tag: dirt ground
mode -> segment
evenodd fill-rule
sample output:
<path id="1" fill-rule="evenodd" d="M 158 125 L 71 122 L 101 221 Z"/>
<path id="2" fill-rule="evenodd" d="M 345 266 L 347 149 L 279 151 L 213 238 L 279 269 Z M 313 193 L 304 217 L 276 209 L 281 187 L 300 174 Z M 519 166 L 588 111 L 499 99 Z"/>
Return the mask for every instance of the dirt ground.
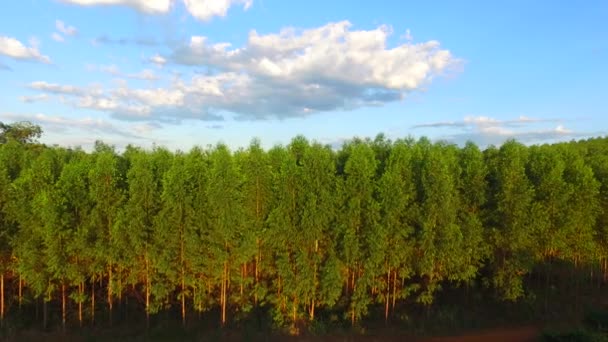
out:
<path id="1" fill-rule="evenodd" d="M 315 337 L 309 336 L 270 338 L 259 339 L 262 341 L 314 342 L 318 341 L 335 342 L 398 342 L 406 342 L 410 341 L 415 342 L 528 342 L 539 341 L 541 333 L 541 329 L 537 327 L 521 327 L 510 329 L 496 329 L 487 331 L 467 333 L 455 336 L 433 337 L 428 337 L 424 338 L 398 335 L 384 335 L 372 336 L 368 335 L 330 336 Z M 15 337 L 6 339 L 6 341 L 76 341 L 88 341 L 89 339 L 73 335 L 64 335 L 60 333 L 48 333 L 44 334 L 36 333 L 22 333 Z M 243 339 L 243 336 L 226 336 L 218 340 L 233 341 L 250 340 L 248 339 Z M 203 340 L 201 341 L 216 340 L 215 338 L 210 339 L 204 337 L 201 339 L 195 339 L 192 341 Z M 157 341 L 169 341 L 174 340 L 171 338 L 164 338 Z M 102 337 L 93 339 L 96 341 L 102 341 L 107 340 Z M 5 340 L 0 334 L 0 341 Z M 143 338 L 135 340 L 147 340 Z"/>
<path id="2" fill-rule="evenodd" d="M 440 337 L 429 338 L 420 340 L 420 342 L 487 342 L 527 342 L 538 341 L 541 333 L 539 328 L 535 327 L 525 327 L 521 328 L 504 330 L 496 330 L 472 334 L 468 334 L 460 336 Z"/>

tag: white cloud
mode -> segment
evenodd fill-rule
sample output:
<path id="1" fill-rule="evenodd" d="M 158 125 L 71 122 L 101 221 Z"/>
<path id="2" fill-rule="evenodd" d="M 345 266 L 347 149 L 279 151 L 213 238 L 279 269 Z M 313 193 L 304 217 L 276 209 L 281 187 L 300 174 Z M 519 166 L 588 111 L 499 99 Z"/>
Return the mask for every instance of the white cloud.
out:
<path id="1" fill-rule="evenodd" d="M 51 36 L 52 39 L 58 42 L 64 42 L 65 40 L 65 38 L 61 35 L 59 33 L 54 32 Z"/>
<path id="2" fill-rule="evenodd" d="M 35 39 L 30 40 L 30 47 L 26 46 L 18 40 L 14 38 L 5 36 L 0 36 L 0 54 L 10 57 L 17 60 L 27 60 L 40 62 L 49 64 L 51 61 L 49 57 L 41 54 L 38 48 L 39 42 Z"/>
<path id="3" fill-rule="evenodd" d="M 237 4 L 241 4 L 246 11 L 252 6 L 253 0 L 182 0 L 187 11 L 195 18 L 203 21 L 207 21 L 216 16 L 225 17 L 230 7 Z M 66 3 L 85 6 L 106 5 L 118 5 L 127 6 L 146 14 L 167 14 L 176 0 L 59 0 Z"/>
<path id="4" fill-rule="evenodd" d="M 540 143 L 585 136 L 586 134 L 565 128 L 560 119 L 544 119 L 532 118 L 525 116 L 521 116 L 517 119 L 501 120 L 485 116 L 468 116 L 460 121 L 439 122 L 416 125 L 411 128 L 442 128 L 458 131 L 443 135 L 441 139 L 463 144 L 467 141 L 472 141 L 483 146 L 494 145 L 499 145 L 509 139 L 515 139 L 524 143 Z M 560 123 L 556 126 L 549 126 L 556 123 Z"/>
<path id="5" fill-rule="evenodd" d="M 160 67 L 164 66 L 167 62 L 166 58 L 163 57 L 158 54 L 155 55 L 149 58 L 149 62 L 154 64 Z"/>
<path id="6" fill-rule="evenodd" d="M 65 42 L 65 38 L 64 36 L 72 37 L 77 35 L 78 31 L 75 27 L 67 25 L 62 21 L 60 20 L 56 20 L 55 23 L 55 28 L 60 32 L 53 32 L 51 36 L 52 39 L 58 42 Z"/>
<path id="7" fill-rule="evenodd" d="M 160 14 L 167 13 L 170 9 L 172 0 L 60 0 L 66 3 L 85 6 L 106 5 L 121 5 L 128 6 L 146 14 Z"/>
<path id="8" fill-rule="evenodd" d="M 377 106 L 400 100 L 412 92 L 419 90 L 458 62 L 448 50 L 441 50 L 437 41 L 414 44 L 407 43 L 392 47 L 388 46 L 387 40 L 392 30 L 384 26 L 371 30 L 353 31 L 349 22 L 342 22 L 302 31 L 286 29 L 277 34 L 262 35 L 252 31 L 245 46 L 232 49 L 228 43 L 210 44 L 206 37 L 193 36 L 189 43 L 178 46 L 170 55 L 153 55 L 148 61 L 162 66 L 169 61 L 179 64 L 201 67 L 203 71 L 190 76 L 177 75 L 171 84 L 162 87 L 132 88 L 123 83 L 106 89 L 35 82 L 30 84 L 30 88 L 71 97 L 68 102 L 75 106 L 111 112 L 114 117 L 127 120 L 174 121 L 185 119 L 220 120 L 229 113 L 240 119 L 251 120 L 308 116 L 315 113 L 358 108 L 364 106 Z M 133 78 L 151 80 L 157 76 L 150 69 L 136 74 L 124 74 L 115 66 L 109 66 L 102 71 Z"/>
<path id="9" fill-rule="evenodd" d="M 391 28 L 382 25 L 376 29 L 356 31 L 350 29 L 352 25 L 346 21 L 328 24 L 318 28 L 300 31 L 290 28 L 284 29 L 278 34 L 259 35 L 256 31 L 251 31 L 246 47 L 231 49 L 228 43 L 209 44 L 206 37 L 193 36 L 189 44 L 178 49 L 173 53 L 172 58 L 174 62 L 189 65 L 206 65 L 234 71 L 246 72 L 259 77 L 282 79 L 313 85 L 320 83 L 339 85 L 343 84 L 373 89 L 377 88 L 402 92 L 417 89 L 438 74 L 457 62 L 448 50 L 441 50 L 437 41 L 414 44 L 407 43 L 391 48 L 387 48 L 387 40 L 391 33 Z"/>
<path id="10" fill-rule="evenodd" d="M 5 113 L 0 115 L 2 117 L 9 120 L 21 121 L 26 120 L 40 125 L 44 131 L 53 132 L 65 132 L 73 130 L 77 130 L 86 132 L 103 133 L 133 139 L 140 139 L 141 137 L 127 130 L 120 128 L 105 120 L 88 117 L 84 118 L 70 118 L 59 116 L 51 116 L 39 113 L 35 114 L 17 114 Z"/>
<path id="11" fill-rule="evenodd" d="M 230 7 L 235 4 L 242 4 L 246 10 L 250 8 L 254 0 L 184 0 L 184 5 L 189 13 L 198 20 L 207 21 L 216 16 L 225 17 Z"/>
<path id="12" fill-rule="evenodd" d="M 37 81 L 29 84 L 28 88 L 35 90 L 43 91 L 56 94 L 73 95 L 83 95 L 89 92 L 93 92 L 90 90 L 86 90 L 80 87 L 68 85 L 61 85 L 53 83 L 50 83 L 42 81 Z"/>
<path id="13" fill-rule="evenodd" d="M 60 20 L 56 20 L 55 25 L 57 30 L 61 33 L 67 36 L 73 36 L 77 35 L 78 31 L 75 27 L 67 25 L 62 21 Z"/>
<path id="14" fill-rule="evenodd" d="M 43 93 L 41 94 L 30 96 L 22 96 L 19 98 L 22 102 L 27 103 L 32 103 L 36 102 L 47 101 L 49 98 L 48 94 Z"/>

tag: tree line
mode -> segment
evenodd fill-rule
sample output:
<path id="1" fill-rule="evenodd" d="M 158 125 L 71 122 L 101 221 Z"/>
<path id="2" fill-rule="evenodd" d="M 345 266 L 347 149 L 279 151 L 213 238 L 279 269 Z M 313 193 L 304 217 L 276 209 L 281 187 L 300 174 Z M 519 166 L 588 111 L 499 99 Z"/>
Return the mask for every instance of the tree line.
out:
<path id="1" fill-rule="evenodd" d="M 387 321 L 412 305 L 430 307 L 443 290 L 489 291 L 496 298 L 517 302 L 529 291 L 527 279 L 552 265 L 567 265 L 603 285 L 608 279 L 608 138 L 600 138 L 528 147 L 514 140 L 482 150 L 471 142 L 462 147 L 443 142 L 409 138 L 392 141 L 379 134 L 375 139 L 353 139 L 337 150 L 298 135 L 287 145 L 264 150 L 256 139 L 246 148 L 233 151 L 223 144 L 176 153 L 160 147 L 145 149 L 129 146 L 121 153 L 99 141 L 92 152 L 35 143 L 41 132 L 37 127 L 4 125 L 0 141 L 0 312 L 2 322 L 16 312 L 41 308 L 40 318 L 45 326 L 49 320 L 48 307 L 56 308 L 56 321 L 63 326 L 94 325 L 97 320 L 111 325 L 119 306 L 127 304 L 138 309 L 142 323 L 163 312 L 175 312 L 185 325 L 200 313 L 211 312 L 221 327 L 264 308 L 278 327 L 292 328 L 292 333 L 316 320 L 319 312 L 336 312 L 340 319 L 355 325 L 375 310 Z"/>

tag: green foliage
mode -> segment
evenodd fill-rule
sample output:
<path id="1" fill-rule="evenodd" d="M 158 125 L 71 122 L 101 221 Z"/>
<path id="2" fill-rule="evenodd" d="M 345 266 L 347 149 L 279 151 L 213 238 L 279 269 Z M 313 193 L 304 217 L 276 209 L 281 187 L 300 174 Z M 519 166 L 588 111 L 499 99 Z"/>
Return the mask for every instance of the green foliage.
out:
<path id="1" fill-rule="evenodd" d="M 220 316 L 221 325 L 256 324 L 246 321 L 257 314 L 273 320 L 275 328 L 293 333 L 323 333 L 330 327 L 354 326 L 364 332 L 367 317 L 411 323 L 411 312 L 436 313 L 440 319 L 456 324 L 460 310 L 440 307 L 446 296 L 463 297 L 465 302 L 489 300 L 531 307 L 554 294 L 577 298 L 607 283 L 608 266 L 608 138 L 528 147 L 514 141 L 482 151 L 471 142 L 462 147 L 421 138 L 391 141 L 381 134 L 374 139 L 353 139 L 338 151 L 298 135 L 288 146 L 276 146 L 266 152 L 256 139 L 245 149 L 230 151 L 226 145 L 175 153 L 161 148 L 145 150 L 130 146 L 121 154 L 112 147 L 97 141 L 93 153 L 29 144 L 38 132 L 27 125 L 2 126 L 3 141 L 0 145 L 0 273 L 5 277 L 11 313 L 18 302 L 31 314 L 38 302 L 46 302 L 56 314 L 65 297 L 68 322 L 80 318 L 93 325 L 95 312 L 111 313 L 108 317 L 153 321 L 179 315 L 186 326 L 197 317 Z"/>

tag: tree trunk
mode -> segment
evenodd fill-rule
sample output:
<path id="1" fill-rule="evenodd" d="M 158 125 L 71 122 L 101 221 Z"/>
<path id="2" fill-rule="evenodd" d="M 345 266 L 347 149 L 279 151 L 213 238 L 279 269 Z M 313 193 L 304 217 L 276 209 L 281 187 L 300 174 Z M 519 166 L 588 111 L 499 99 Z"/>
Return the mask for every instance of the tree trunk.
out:
<path id="1" fill-rule="evenodd" d="M 95 320 L 95 282 L 93 279 L 91 282 L 91 323 L 94 324 Z"/>
<path id="2" fill-rule="evenodd" d="M 113 317 L 113 313 L 112 292 L 112 267 L 110 264 L 108 271 L 108 275 L 107 296 L 108 306 L 109 312 L 108 311 L 109 316 L 109 322 L 110 328 L 112 325 Z"/>
<path id="3" fill-rule="evenodd" d="M 185 328 L 186 322 L 186 318 L 185 293 L 185 284 L 183 272 L 184 272 L 182 266 L 182 270 L 181 289 L 181 308 L 182 324 Z"/>
<path id="4" fill-rule="evenodd" d="M 83 323 L 82 311 L 82 307 L 84 291 L 84 282 L 80 282 L 79 287 L 79 293 L 78 306 L 79 314 L 78 312 L 79 322 L 79 326 L 82 327 Z"/>
<path id="5" fill-rule="evenodd" d="M 394 314 L 396 301 L 397 281 L 397 270 L 393 271 L 393 287 L 392 306 L 392 310 Z"/>
<path id="6" fill-rule="evenodd" d="M 5 303 L 4 282 L 4 273 L 0 273 L 0 327 L 3 327 L 4 322 L 5 310 Z"/>
<path id="7" fill-rule="evenodd" d="M 226 313 L 227 283 L 227 262 L 224 262 L 223 277 L 222 281 L 221 306 L 221 318 L 222 326 L 225 326 L 226 322 Z"/>
<path id="8" fill-rule="evenodd" d="M 254 299 L 254 303 L 256 307 L 258 303 L 258 301 L 257 291 L 259 280 L 259 266 L 261 257 L 260 242 L 259 238 L 256 238 L 256 242 L 257 250 L 255 261 L 255 284 Z"/>
<path id="9" fill-rule="evenodd" d="M 18 291 L 18 295 L 19 309 L 21 309 L 23 297 L 22 294 L 23 281 L 22 280 L 22 276 L 20 273 L 19 278 Z"/>
<path id="10" fill-rule="evenodd" d="M 43 331 L 46 331 L 47 327 L 47 301 L 46 297 L 44 298 L 43 299 Z"/>
<path id="11" fill-rule="evenodd" d="M 391 271 L 389 267 L 388 269 L 386 281 L 387 281 L 386 287 L 385 304 L 385 324 L 389 323 L 388 322 L 389 309 L 390 297 L 390 279 Z"/>
<path id="12" fill-rule="evenodd" d="M 66 320 L 66 301 L 65 288 L 65 284 L 63 281 L 61 286 L 62 298 L 62 331 L 65 332 Z"/>
<path id="13" fill-rule="evenodd" d="M 146 290 L 145 297 L 146 325 L 146 329 L 149 329 L 150 324 L 150 290 L 149 269 L 149 263 L 147 255 L 147 251 L 146 253 L 146 275 L 145 286 Z"/>

